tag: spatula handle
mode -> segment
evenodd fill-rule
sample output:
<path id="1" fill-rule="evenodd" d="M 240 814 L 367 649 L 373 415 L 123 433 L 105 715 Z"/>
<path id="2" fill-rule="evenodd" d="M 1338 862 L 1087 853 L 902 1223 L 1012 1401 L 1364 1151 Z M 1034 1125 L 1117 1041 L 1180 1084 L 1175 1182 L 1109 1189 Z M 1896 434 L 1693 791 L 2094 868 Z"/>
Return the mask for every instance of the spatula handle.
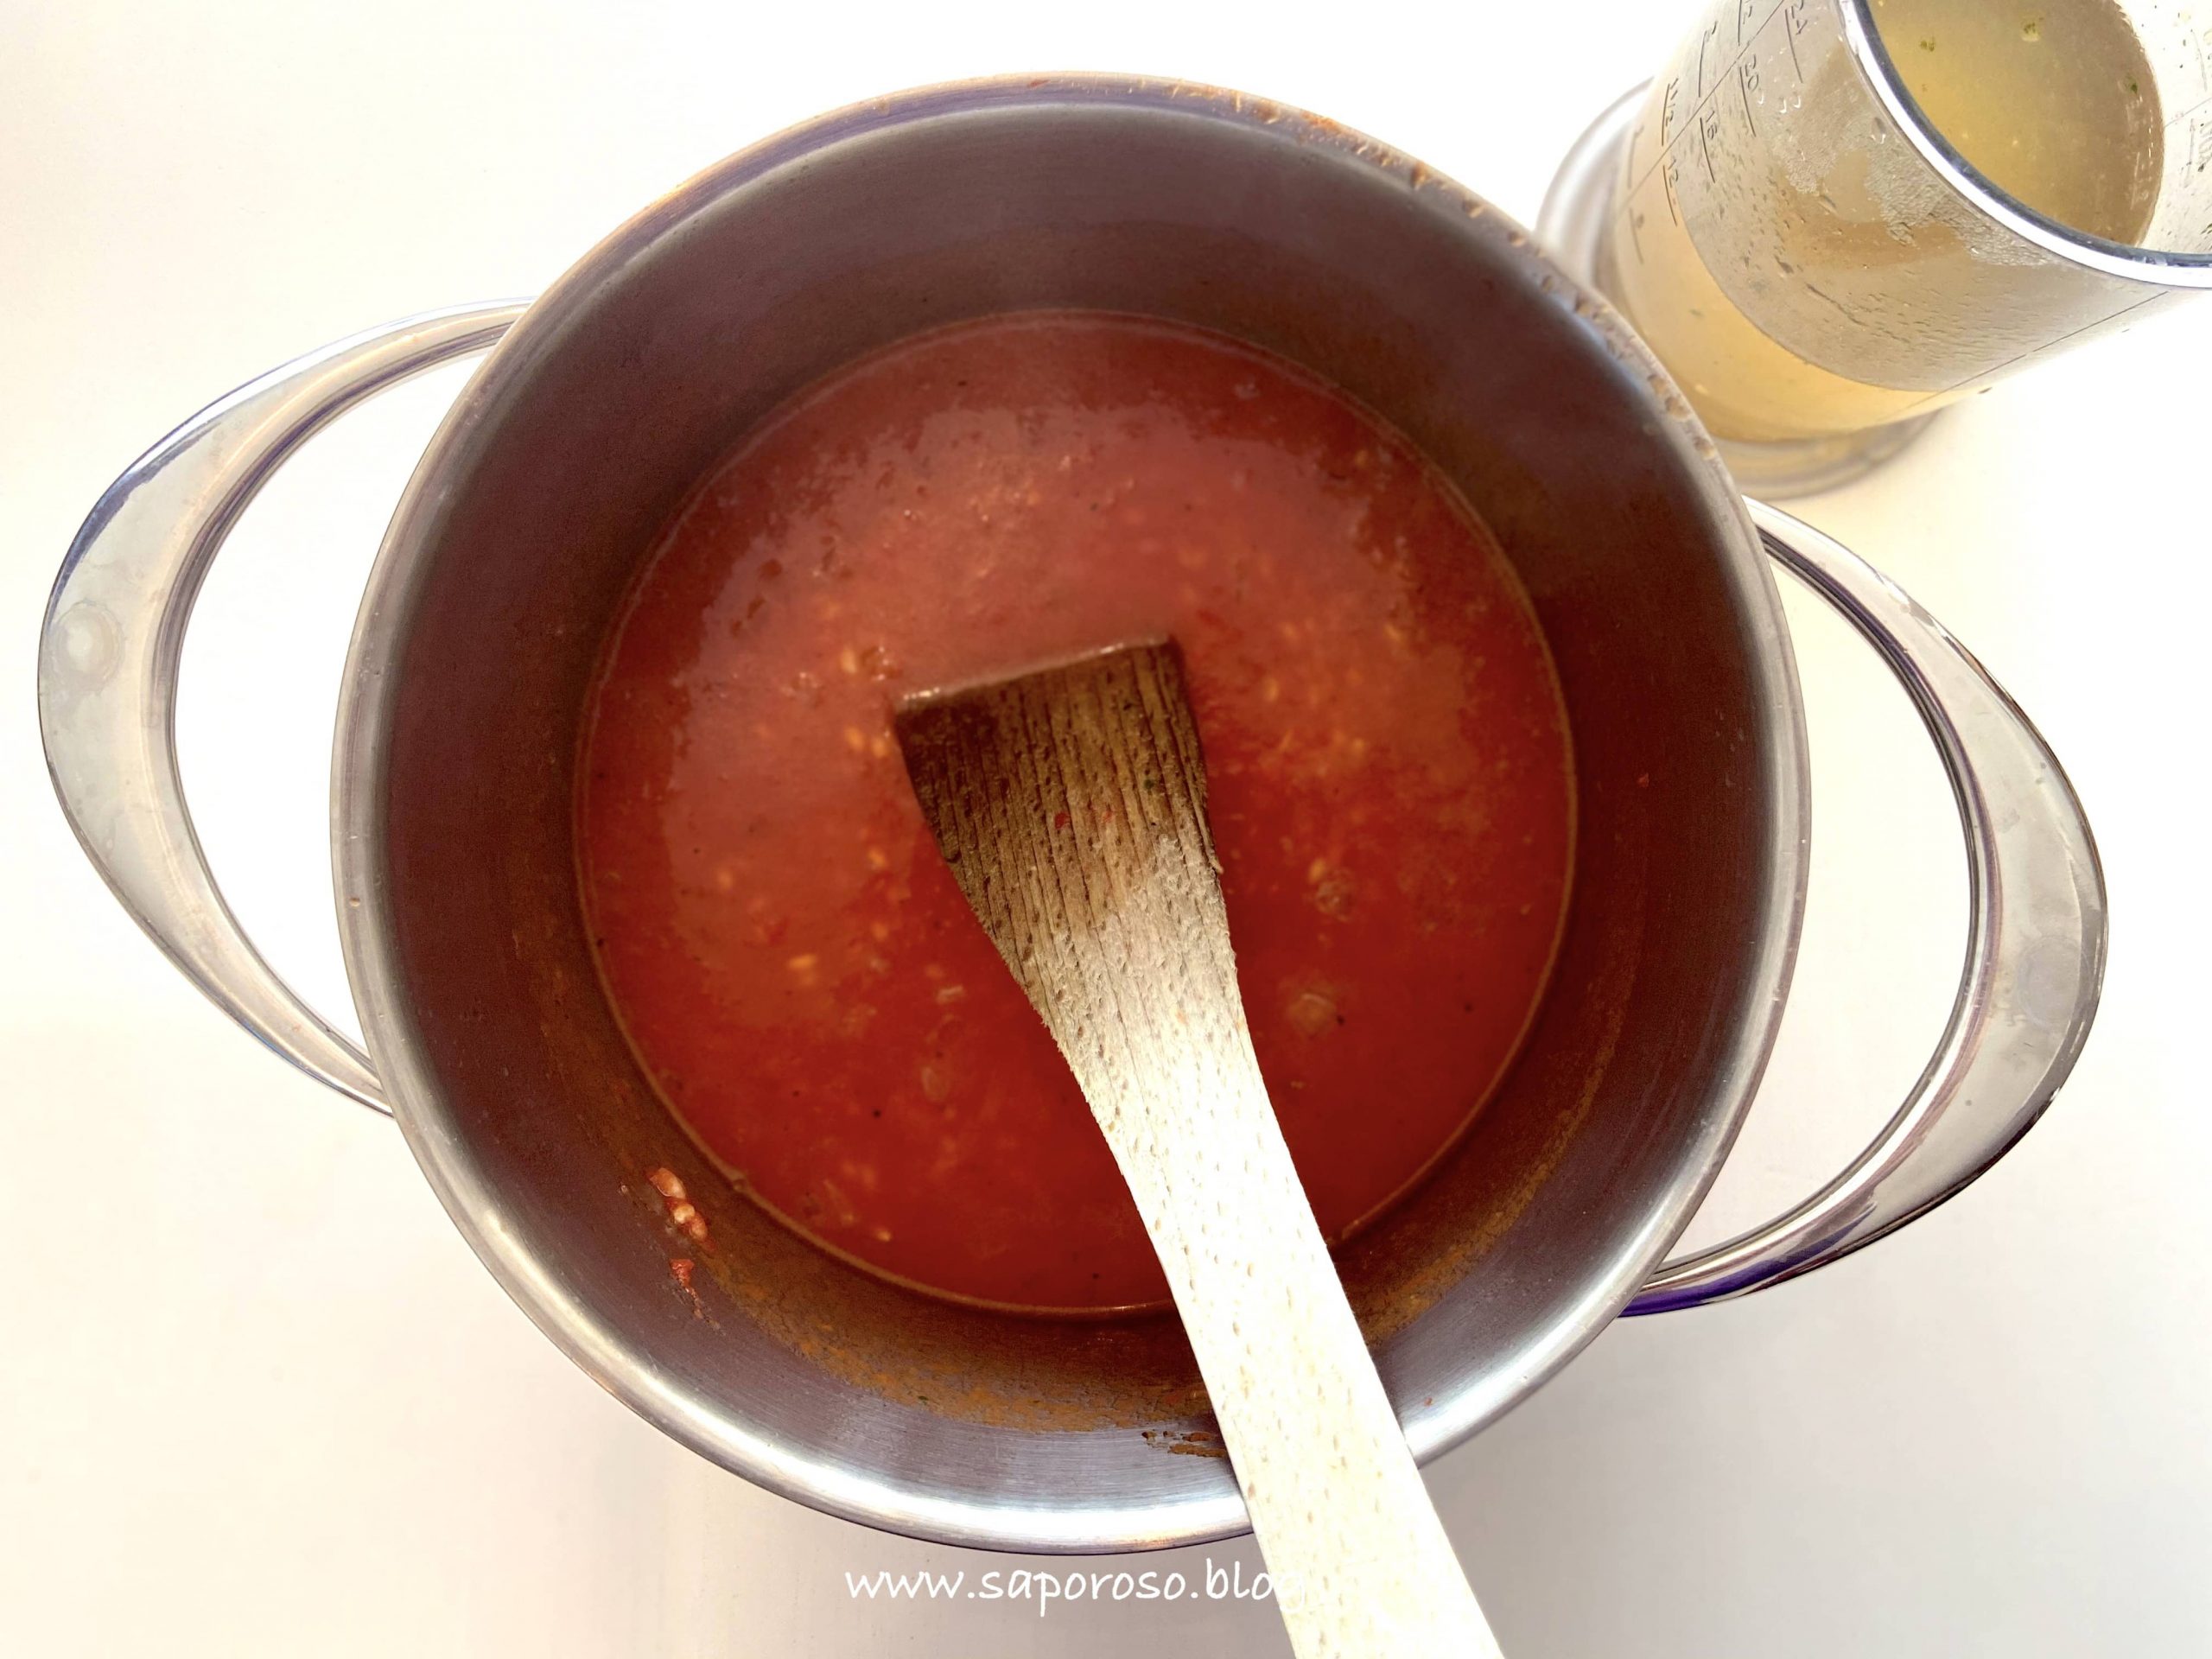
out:
<path id="1" fill-rule="evenodd" d="M 1348 1303 L 1286 1147 L 1244 1031 L 1241 1008 L 1224 1009 L 1161 1009 L 1166 1042 L 1146 1044 L 1166 1061 L 1128 1092 L 1107 1135 L 1160 1257 L 1210 1395 L 1297 1654 L 1424 1659 L 1500 1653 L 1426 1491 Z M 1236 1042 L 1226 1065 L 1169 1060 L 1184 1023 L 1220 1027 L 1233 1012 Z"/>

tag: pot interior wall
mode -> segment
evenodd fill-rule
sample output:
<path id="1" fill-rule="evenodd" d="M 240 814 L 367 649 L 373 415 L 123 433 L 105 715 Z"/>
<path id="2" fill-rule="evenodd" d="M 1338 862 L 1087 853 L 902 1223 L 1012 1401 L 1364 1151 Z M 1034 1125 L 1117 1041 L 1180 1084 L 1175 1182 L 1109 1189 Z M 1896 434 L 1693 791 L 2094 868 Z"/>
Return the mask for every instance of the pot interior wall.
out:
<path id="1" fill-rule="evenodd" d="M 1554 988 L 1510 1083 L 1437 1176 L 1345 1258 L 1417 1447 L 1454 1437 L 1503 1408 L 1600 1319 L 1669 1236 L 1726 1138 L 1764 1049 L 1774 975 L 1745 944 L 1795 927 L 1777 901 L 1777 801 L 1794 799 L 1788 693 L 1776 696 L 1775 618 L 1732 507 L 1626 358 L 1502 224 L 1450 187 L 1308 118 L 1206 98 L 1064 87 L 929 95 L 847 116 L 731 162 L 653 209 L 567 277 L 486 365 L 426 463 L 440 482 L 404 515 L 385 556 L 406 573 L 380 590 L 395 615 L 369 832 L 341 863 L 394 971 L 389 1000 L 364 1012 L 380 1050 L 404 1044 L 420 1082 L 401 1104 L 411 1135 L 499 1195 L 478 1228 L 524 1250 L 590 1335 L 565 1343 L 695 1446 L 810 1501 L 940 1535 L 1057 1547 L 1166 1541 L 1235 1523 L 1233 1486 L 1202 1439 L 1189 1357 L 1171 1320 L 1062 1324 L 959 1311 L 884 1286 L 830 1262 L 764 1218 L 707 1167 L 638 1075 L 594 978 L 572 875 L 571 768 L 582 696 L 609 615 L 668 512 L 748 425 L 827 370 L 918 329 L 1011 308 L 1096 307 L 1172 317 L 1234 334 L 1303 362 L 1389 416 L 1459 483 L 1520 569 L 1556 652 L 1577 743 L 1581 821 L 1575 902 Z M 713 1230 L 704 1248 L 673 1232 L 647 1171 L 677 1172 Z"/>

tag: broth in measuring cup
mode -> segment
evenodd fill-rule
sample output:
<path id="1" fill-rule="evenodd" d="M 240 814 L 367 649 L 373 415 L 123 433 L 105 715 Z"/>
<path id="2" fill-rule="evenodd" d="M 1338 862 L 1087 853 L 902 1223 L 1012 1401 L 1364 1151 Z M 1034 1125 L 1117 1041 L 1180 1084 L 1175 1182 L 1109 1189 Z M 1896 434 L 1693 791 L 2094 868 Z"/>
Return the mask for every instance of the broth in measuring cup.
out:
<path id="1" fill-rule="evenodd" d="M 2197 130 L 2169 109 L 2139 18 L 2112 0 L 1742 0 L 1719 5 L 1654 87 L 1620 147 L 1612 216 L 1594 274 L 1666 364 L 1751 488 L 1808 484 L 1822 471 L 1818 451 L 1758 447 L 1804 445 L 1918 416 L 2151 296 L 2070 267 L 2067 257 L 2028 244 L 1939 176 L 1882 103 L 1874 83 L 1888 79 L 1929 130 L 1996 192 L 2069 234 L 2127 247 L 2212 251 L 2212 180 L 2177 163 Z M 2168 73 L 2168 92 L 2212 99 L 2202 73 Z M 1854 43 L 1846 16 L 1864 16 L 1872 43 Z M 2202 64 L 2202 48 L 2183 37 L 2180 62 Z"/>

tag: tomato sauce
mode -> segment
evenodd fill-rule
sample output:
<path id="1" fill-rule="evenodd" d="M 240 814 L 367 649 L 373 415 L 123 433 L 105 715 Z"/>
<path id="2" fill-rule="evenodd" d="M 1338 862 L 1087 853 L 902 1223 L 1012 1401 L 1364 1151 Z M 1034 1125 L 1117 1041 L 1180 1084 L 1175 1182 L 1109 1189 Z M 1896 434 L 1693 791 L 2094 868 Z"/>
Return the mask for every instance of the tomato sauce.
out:
<path id="1" fill-rule="evenodd" d="M 1253 1039 L 1287 1141 L 1324 1230 L 1337 1238 L 1387 1207 L 1455 1139 L 1509 1064 L 1543 988 L 1568 895 L 1573 814 L 1570 746 L 1555 677 L 1527 600 L 1488 531 L 1402 435 L 1298 368 L 1222 338 L 1145 320 L 1087 314 L 1027 314 L 928 334 L 842 370 L 779 412 L 721 465 L 664 533 L 610 640 L 587 719 L 578 804 L 582 890 L 606 985 L 640 1060 L 695 1139 L 745 1192 L 822 1245 L 882 1274 L 943 1294 L 1022 1308 L 1092 1312 L 1158 1302 L 1166 1287 L 1131 1203 L 1072 1078 L 941 861 L 902 767 L 891 718 L 901 697 L 1163 633 L 1179 640 L 1206 757 L 1213 827 Z"/>

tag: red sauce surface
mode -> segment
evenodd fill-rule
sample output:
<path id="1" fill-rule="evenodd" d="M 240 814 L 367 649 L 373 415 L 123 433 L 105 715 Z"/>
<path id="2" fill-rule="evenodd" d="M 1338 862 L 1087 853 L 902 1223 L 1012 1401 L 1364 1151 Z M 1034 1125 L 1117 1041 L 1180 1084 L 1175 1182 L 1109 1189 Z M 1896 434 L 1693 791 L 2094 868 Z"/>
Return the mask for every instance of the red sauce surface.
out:
<path id="1" fill-rule="evenodd" d="M 665 534 L 612 639 L 588 723 L 579 802 L 582 885 L 607 985 L 640 1058 L 691 1134 L 747 1192 L 822 1244 L 883 1273 L 946 1294 L 1030 1308 L 1102 1309 L 1159 1301 L 1166 1288 L 1131 1203 L 1073 1080 L 942 863 L 906 779 L 890 720 L 899 698 L 1153 635 L 1178 639 L 1204 744 L 1225 894 L 1254 1041 L 1288 1142 L 1324 1230 L 1337 1237 L 1389 1205 L 1454 1139 L 1508 1065 L 1542 989 L 1567 895 L 1573 812 L 1567 733 L 1550 661 L 1523 594 L 1486 531 L 1400 435 L 1293 366 L 1216 337 L 1131 318 L 1050 314 L 991 320 L 920 337 L 841 372 L 780 412 L 722 463 Z"/>

